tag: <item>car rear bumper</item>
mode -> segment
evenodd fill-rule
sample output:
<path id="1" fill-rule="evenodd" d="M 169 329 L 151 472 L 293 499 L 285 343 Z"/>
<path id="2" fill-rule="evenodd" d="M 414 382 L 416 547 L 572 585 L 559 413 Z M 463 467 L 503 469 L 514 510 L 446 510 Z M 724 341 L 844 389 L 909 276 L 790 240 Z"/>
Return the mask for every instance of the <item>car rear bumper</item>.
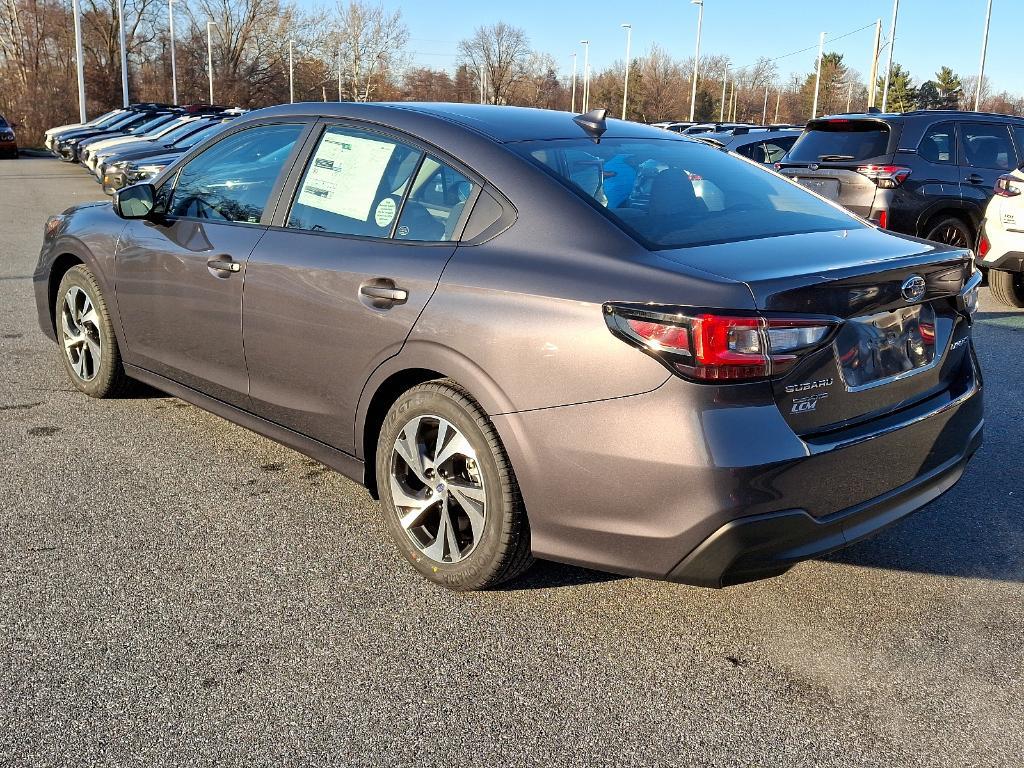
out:
<path id="1" fill-rule="evenodd" d="M 928 503 L 955 482 L 982 439 L 983 419 L 981 378 L 972 355 L 956 388 L 893 414 L 825 437 L 802 439 L 792 431 L 776 404 L 761 404 L 758 385 L 740 385 L 727 395 L 719 388 L 690 384 L 673 377 L 653 392 L 624 398 L 492 417 L 514 466 L 530 521 L 535 556 L 624 574 L 718 586 L 782 572 L 796 562 L 847 545 Z"/>

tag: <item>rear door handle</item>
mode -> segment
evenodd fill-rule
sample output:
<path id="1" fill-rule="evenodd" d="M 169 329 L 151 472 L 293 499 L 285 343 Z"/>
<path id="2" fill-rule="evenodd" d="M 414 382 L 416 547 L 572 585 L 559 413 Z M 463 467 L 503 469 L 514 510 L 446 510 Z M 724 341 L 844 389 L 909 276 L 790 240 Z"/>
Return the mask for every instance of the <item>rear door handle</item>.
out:
<path id="1" fill-rule="evenodd" d="M 394 287 L 387 287 L 378 285 L 366 284 L 360 287 L 360 293 L 365 296 L 382 302 L 386 302 L 392 304 L 404 304 L 408 299 L 408 293 L 406 290 Z"/>
<path id="2" fill-rule="evenodd" d="M 240 272 L 241 264 L 232 260 L 229 256 L 221 256 L 208 259 L 207 266 L 213 270 L 235 273 Z"/>
<path id="3" fill-rule="evenodd" d="M 985 181 L 982 176 L 978 174 L 970 174 L 966 179 L 967 183 L 976 184 L 974 185 L 981 184 Z"/>

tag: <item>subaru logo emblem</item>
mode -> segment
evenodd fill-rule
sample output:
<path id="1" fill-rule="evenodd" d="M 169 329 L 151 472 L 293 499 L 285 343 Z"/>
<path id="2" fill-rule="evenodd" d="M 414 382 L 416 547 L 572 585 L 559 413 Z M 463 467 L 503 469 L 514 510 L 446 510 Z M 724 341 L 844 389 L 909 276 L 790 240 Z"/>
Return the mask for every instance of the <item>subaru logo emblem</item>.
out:
<path id="1" fill-rule="evenodd" d="M 926 289 L 926 282 L 924 278 L 919 275 L 912 275 L 904 281 L 901 287 L 901 293 L 903 298 L 909 302 L 914 302 L 919 300 L 925 295 Z"/>
<path id="2" fill-rule="evenodd" d="M 815 171 L 819 169 L 819 165 L 815 163 L 813 163 L 808 166 L 810 170 Z"/>

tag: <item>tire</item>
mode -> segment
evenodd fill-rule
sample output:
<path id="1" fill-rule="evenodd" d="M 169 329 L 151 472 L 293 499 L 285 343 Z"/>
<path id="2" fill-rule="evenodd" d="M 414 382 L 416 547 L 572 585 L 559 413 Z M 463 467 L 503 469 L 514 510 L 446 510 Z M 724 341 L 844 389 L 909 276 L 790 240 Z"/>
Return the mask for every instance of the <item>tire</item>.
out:
<path id="1" fill-rule="evenodd" d="M 1001 270 L 989 269 L 989 287 L 994 298 L 1005 306 L 1016 308 L 1024 308 L 1024 279 L 1021 274 Z"/>
<path id="2" fill-rule="evenodd" d="M 57 291 L 55 306 L 56 330 L 62 360 L 69 379 L 78 390 L 94 398 L 110 398 L 120 396 L 128 392 L 134 382 L 125 374 L 107 306 L 95 277 L 84 265 L 77 265 L 64 274 Z M 68 344 L 72 340 L 79 340 L 75 343 Z"/>
<path id="3" fill-rule="evenodd" d="M 457 591 L 483 590 L 519 576 L 532 565 L 529 525 L 513 469 L 494 427 L 468 393 L 449 379 L 420 384 L 401 395 L 386 414 L 378 440 L 375 475 L 388 529 L 400 550 L 420 574 L 433 582 Z M 434 459 L 443 454 L 441 464 L 435 465 Z M 437 435 L 443 434 L 439 450 Z"/>
<path id="4" fill-rule="evenodd" d="M 931 223 L 924 238 L 933 241 L 964 248 L 973 248 L 975 244 L 975 236 L 970 226 L 961 219 L 954 216 L 948 216 Z"/>

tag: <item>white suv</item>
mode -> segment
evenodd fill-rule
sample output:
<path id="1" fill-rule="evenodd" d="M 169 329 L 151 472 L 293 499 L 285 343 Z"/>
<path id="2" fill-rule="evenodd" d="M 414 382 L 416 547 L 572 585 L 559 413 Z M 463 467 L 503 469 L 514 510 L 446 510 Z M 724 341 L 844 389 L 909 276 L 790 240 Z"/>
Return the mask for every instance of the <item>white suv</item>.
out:
<path id="1" fill-rule="evenodd" d="M 1018 169 L 997 179 L 995 193 L 987 207 L 978 249 L 981 267 L 987 269 L 989 286 L 994 297 L 1007 306 L 1024 309 L 1024 231 L 1024 170 Z"/>

